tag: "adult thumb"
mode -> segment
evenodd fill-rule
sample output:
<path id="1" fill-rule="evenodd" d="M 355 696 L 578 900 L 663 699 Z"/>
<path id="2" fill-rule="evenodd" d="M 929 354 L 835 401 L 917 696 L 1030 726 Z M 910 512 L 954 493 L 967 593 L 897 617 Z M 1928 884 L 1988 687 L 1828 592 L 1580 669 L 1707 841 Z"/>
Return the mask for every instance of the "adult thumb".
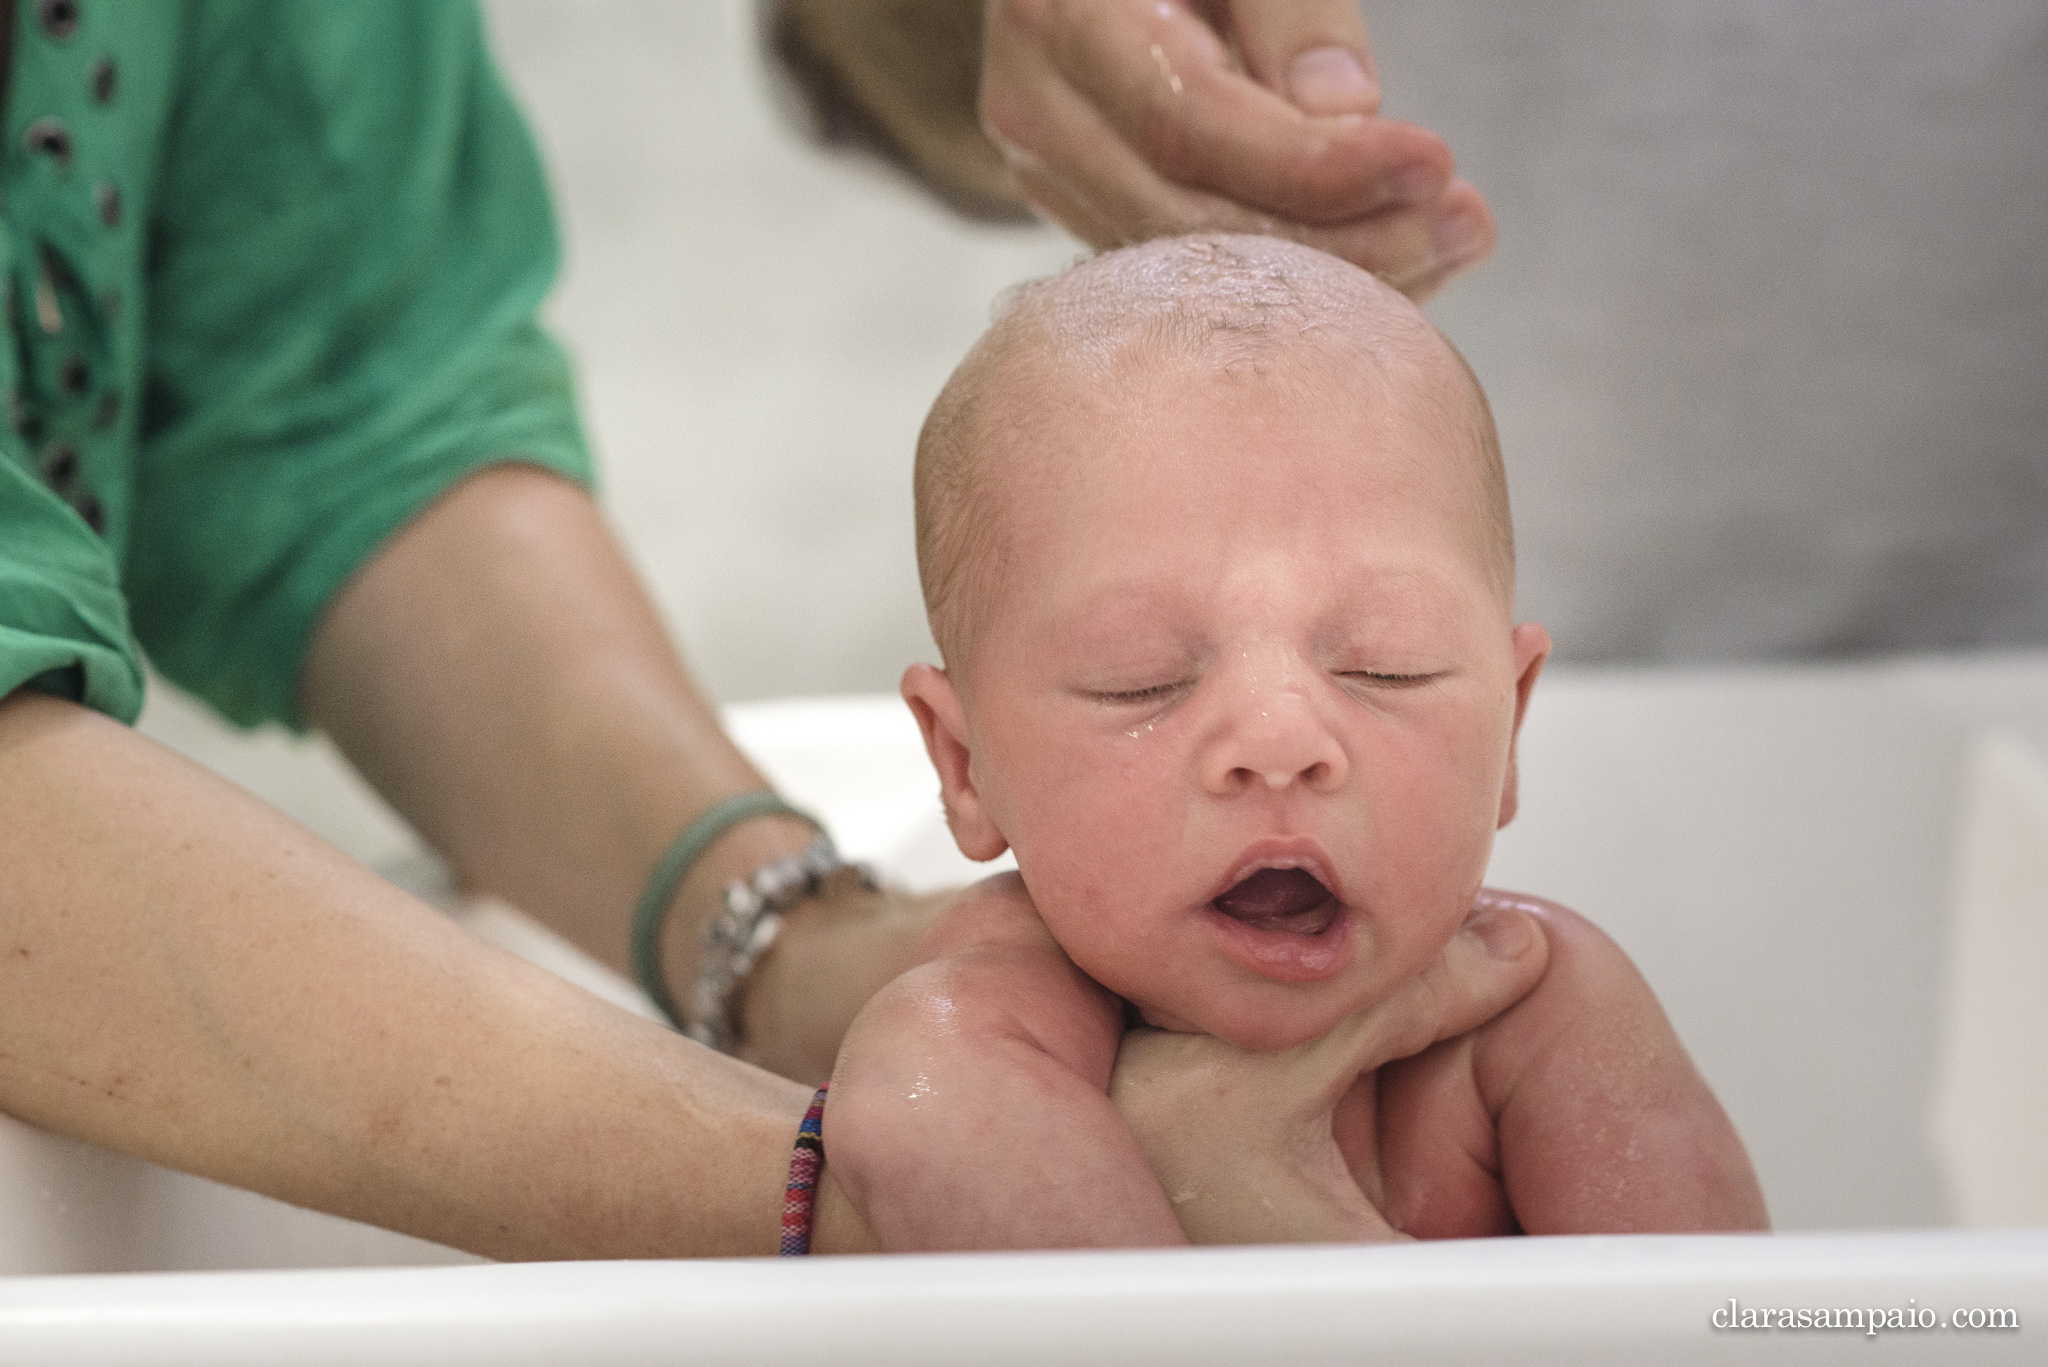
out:
<path id="1" fill-rule="evenodd" d="M 1305 1045 L 1301 1067 L 1339 1092 L 1361 1073 L 1421 1052 L 1434 1044 L 1477 1028 L 1514 1005 L 1538 983 L 1548 962 L 1549 940 L 1536 916 L 1519 905 L 1486 895 L 1434 963 L 1383 1001 L 1349 1017 L 1320 1040 Z"/>

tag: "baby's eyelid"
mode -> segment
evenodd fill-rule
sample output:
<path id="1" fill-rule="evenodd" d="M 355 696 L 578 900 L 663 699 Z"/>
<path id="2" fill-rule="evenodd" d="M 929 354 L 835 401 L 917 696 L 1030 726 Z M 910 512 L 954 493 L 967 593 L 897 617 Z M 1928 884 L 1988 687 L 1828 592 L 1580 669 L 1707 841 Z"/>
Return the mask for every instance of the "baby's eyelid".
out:
<path id="1" fill-rule="evenodd" d="M 1439 673 L 1399 674 L 1373 671 L 1344 671 L 1342 677 L 1366 681 L 1374 684 L 1400 688 L 1415 687 L 1436 681 L 1443 676 Z"/>
<path id="2" fill-rule="evenodd" d="M 1170 682 L 1132 690 L 1098 691 L 1093 696 L 1099 701 L 1112 704 L 1134 704 L 1160 701 L 1180 691 L 1188 685 L 1189 680 L 1176 680 Z"/>

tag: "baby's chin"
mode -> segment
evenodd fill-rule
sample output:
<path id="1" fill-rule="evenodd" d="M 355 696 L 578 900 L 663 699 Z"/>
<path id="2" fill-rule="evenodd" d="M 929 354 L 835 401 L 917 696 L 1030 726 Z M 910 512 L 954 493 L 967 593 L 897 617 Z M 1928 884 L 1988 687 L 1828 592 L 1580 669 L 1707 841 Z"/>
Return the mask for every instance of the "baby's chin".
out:
<path id="1" fill-rule="evenodd" d="M 1145 1024 L 1174 1032 L 1210 1035 L 1243 1050 L 1262 1053 L 1289 1049 L 1323 1037 L 1352 1015 L 1387 1001 L 1441 951 L 1442 943 L 1407 943 L 1404 936 L 1389 943 L 1367 918 L 1349 922 L 1349 949 L 1342 967 L 1326 978 L 1292 981 L 1266 976 L 1228 955 L 1209 956 L 1198 970 L 1172 980 L 1118 981 L 1080 966 L 1133 1003 Z"/>
<path id="2" fill-rule="evenodd" d="M 1370 1006 L 1385 996 L 1335 983 L 1317 984 L 1313 992 L 1296 985 L 1263 983 L 1223 993 L 1181 1012 L 1166 1006 L 1137 1008 L 1144 1023 L 1159 1029 L 1212 1036 L 1244 1051 L 1262 1053 L 1289 1049 L 1323 1037 L 1349 1016 Z"/>

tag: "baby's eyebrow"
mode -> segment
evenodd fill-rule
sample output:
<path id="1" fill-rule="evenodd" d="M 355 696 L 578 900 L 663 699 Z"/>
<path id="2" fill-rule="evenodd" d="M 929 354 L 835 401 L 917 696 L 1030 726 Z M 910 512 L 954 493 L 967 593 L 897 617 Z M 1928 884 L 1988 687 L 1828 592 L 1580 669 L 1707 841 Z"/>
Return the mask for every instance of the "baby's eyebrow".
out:
<path id="1" fill-rule="evenodd" d="M 1039 628 L 1059 644 L 1087 650 L 1184 650 L 1197 648 L 1209 605 L 1202 593 L 1185 584 L 1130 577 L 1091 586 L 1085 594 L 1059 606 L 1057 617 L 1043 619 Z M 1427 565 L 1379 562 L 1333 569 L 1332 589 L 1322 630 L 1325 635 L 1350 635 L 1378 629 L 1407 629 L 1419 622 L 1440 621 L 1468 610 L 1472 591 L 1484 585 L 1461 586 L 1452 576 Z"/>
<path id="2" fill-rule="evenodd" d="M 1370 638 L 1386 632 L 1397 632 L 1407 639 L 1422 631 L 1468 620 L 1481 604 L 1477 599 L 1493 597 L 1483 580 L 1464 587 L 1452 578 L 1419 572 L 1382 574 L 1340 589 L 1336 600 L 1345 607 L 1324 629 L 1333 637 Z"/>
<path id="3" fill-rule="evenodd" d="M 1116 613 L 1147 612 L 1181 605 L 1189 595 L 1180 584 L 1163 585 L 1152 579 L 1133 577 L 1100 582 L 1091 589 L 1077 604 L 1083 610 L 1105 614 Z"/>
<path id="4" fill-rule="evenodd" d="M 1190 646 L 1190 633 L 1181 627 L 1182 619 L 1168 614 L 1130 610 L 1063 614 L 1060 620 L 1045 623 L 1056 642 L 1093 653 L 1114 652 L 1120 654 L 1153 653 L 1184 650 Z"/>
<path id="5" fill-rule="evenodd" d="M 1412 563 L 1394 564 L 1379 563 L 1360 566 L 1340 581 L 1340 591 L 1344 593 L 1368 593 L 1378 598 L 1405 597 L 1432 600 L 1436 606 L 1448 608 L 1456 604 L 1460 595 L 1451 579 L 1429 567 Z"/>
<path id="6" fill-rule="evenodd" d="M 1091 656 L 1188 655 L 1200 647 L 1200 603 L 1186 594 L 1131 588 L 1124 590 L 1108 587 L 1056 606 L 1048 603 L 1025 630 L 1036 642 L 1033 647 Z"/>

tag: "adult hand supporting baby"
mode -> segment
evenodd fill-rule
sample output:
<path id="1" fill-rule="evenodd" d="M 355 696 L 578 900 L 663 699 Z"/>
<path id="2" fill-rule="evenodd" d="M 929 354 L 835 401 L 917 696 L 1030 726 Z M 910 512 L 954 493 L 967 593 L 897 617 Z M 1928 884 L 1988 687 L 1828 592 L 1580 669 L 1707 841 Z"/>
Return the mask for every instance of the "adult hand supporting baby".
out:
<path id="1" fill-rule="evenodd" d="M 1190 1242 L 1195 1244 L 1383 1241 L 1404 1238 L 1380 1213 L 1377 1172 L 1351 1172 L 1333 1136 L 1333 1111 L 1359 1075 L 1477 1027 L 1517 1003 L 1541 978 L 1548 961 L 1548 940 L 1531 915 L 1511 905 L 1484 901 L 1429 969 L 1388 999 L 1353 1015 L 1323 1038 L 1272 1054 L 1247 1053 L 1210 1036 L 1141 1029 L 1126 1034 L 1111 1084 L 1111 1098 L 1136 1135 Z"/>
<path id="2" fill-rule="evenodd" d="M 1380 86 L 1356 0 L 1231 0 L 1204 7 L 1166 0 L 993 0 L 988 9 L 980 97 L 983 126 L 1005 153 L 1025 198 L 1087 242 L 1102 249 L 1167 234 L 1217 230 L 1281 234 L 1354 261 L 1420 301 L 1492 250 L 1495 225 L 1478 189 L 1452 175 L 1452 155 L 1442 139 L 1425 128 L 1379 117 Z M 1215 12 L 1214 28 L 1196 9 Z"/>
<path id="3" fill-rule="evenodd" d="M 815 1086 L 828 1078 L 849 1025 L 876 990 L 915 963 L 917 946 L 937 914 L 958 894 L 955 890 L 918 895 L 888 886 L 875 890 L 849 887 L 805 899 L 789 913 L 773 951 L 763 959 L 746 988 L 740 1009 L 747 1060 L 779 1075 Z M 706 889 L 700 897 L 722 896 L 722 889 Z M 701 925 L 703 916 L 692 914 L 688 923 Z"/>

